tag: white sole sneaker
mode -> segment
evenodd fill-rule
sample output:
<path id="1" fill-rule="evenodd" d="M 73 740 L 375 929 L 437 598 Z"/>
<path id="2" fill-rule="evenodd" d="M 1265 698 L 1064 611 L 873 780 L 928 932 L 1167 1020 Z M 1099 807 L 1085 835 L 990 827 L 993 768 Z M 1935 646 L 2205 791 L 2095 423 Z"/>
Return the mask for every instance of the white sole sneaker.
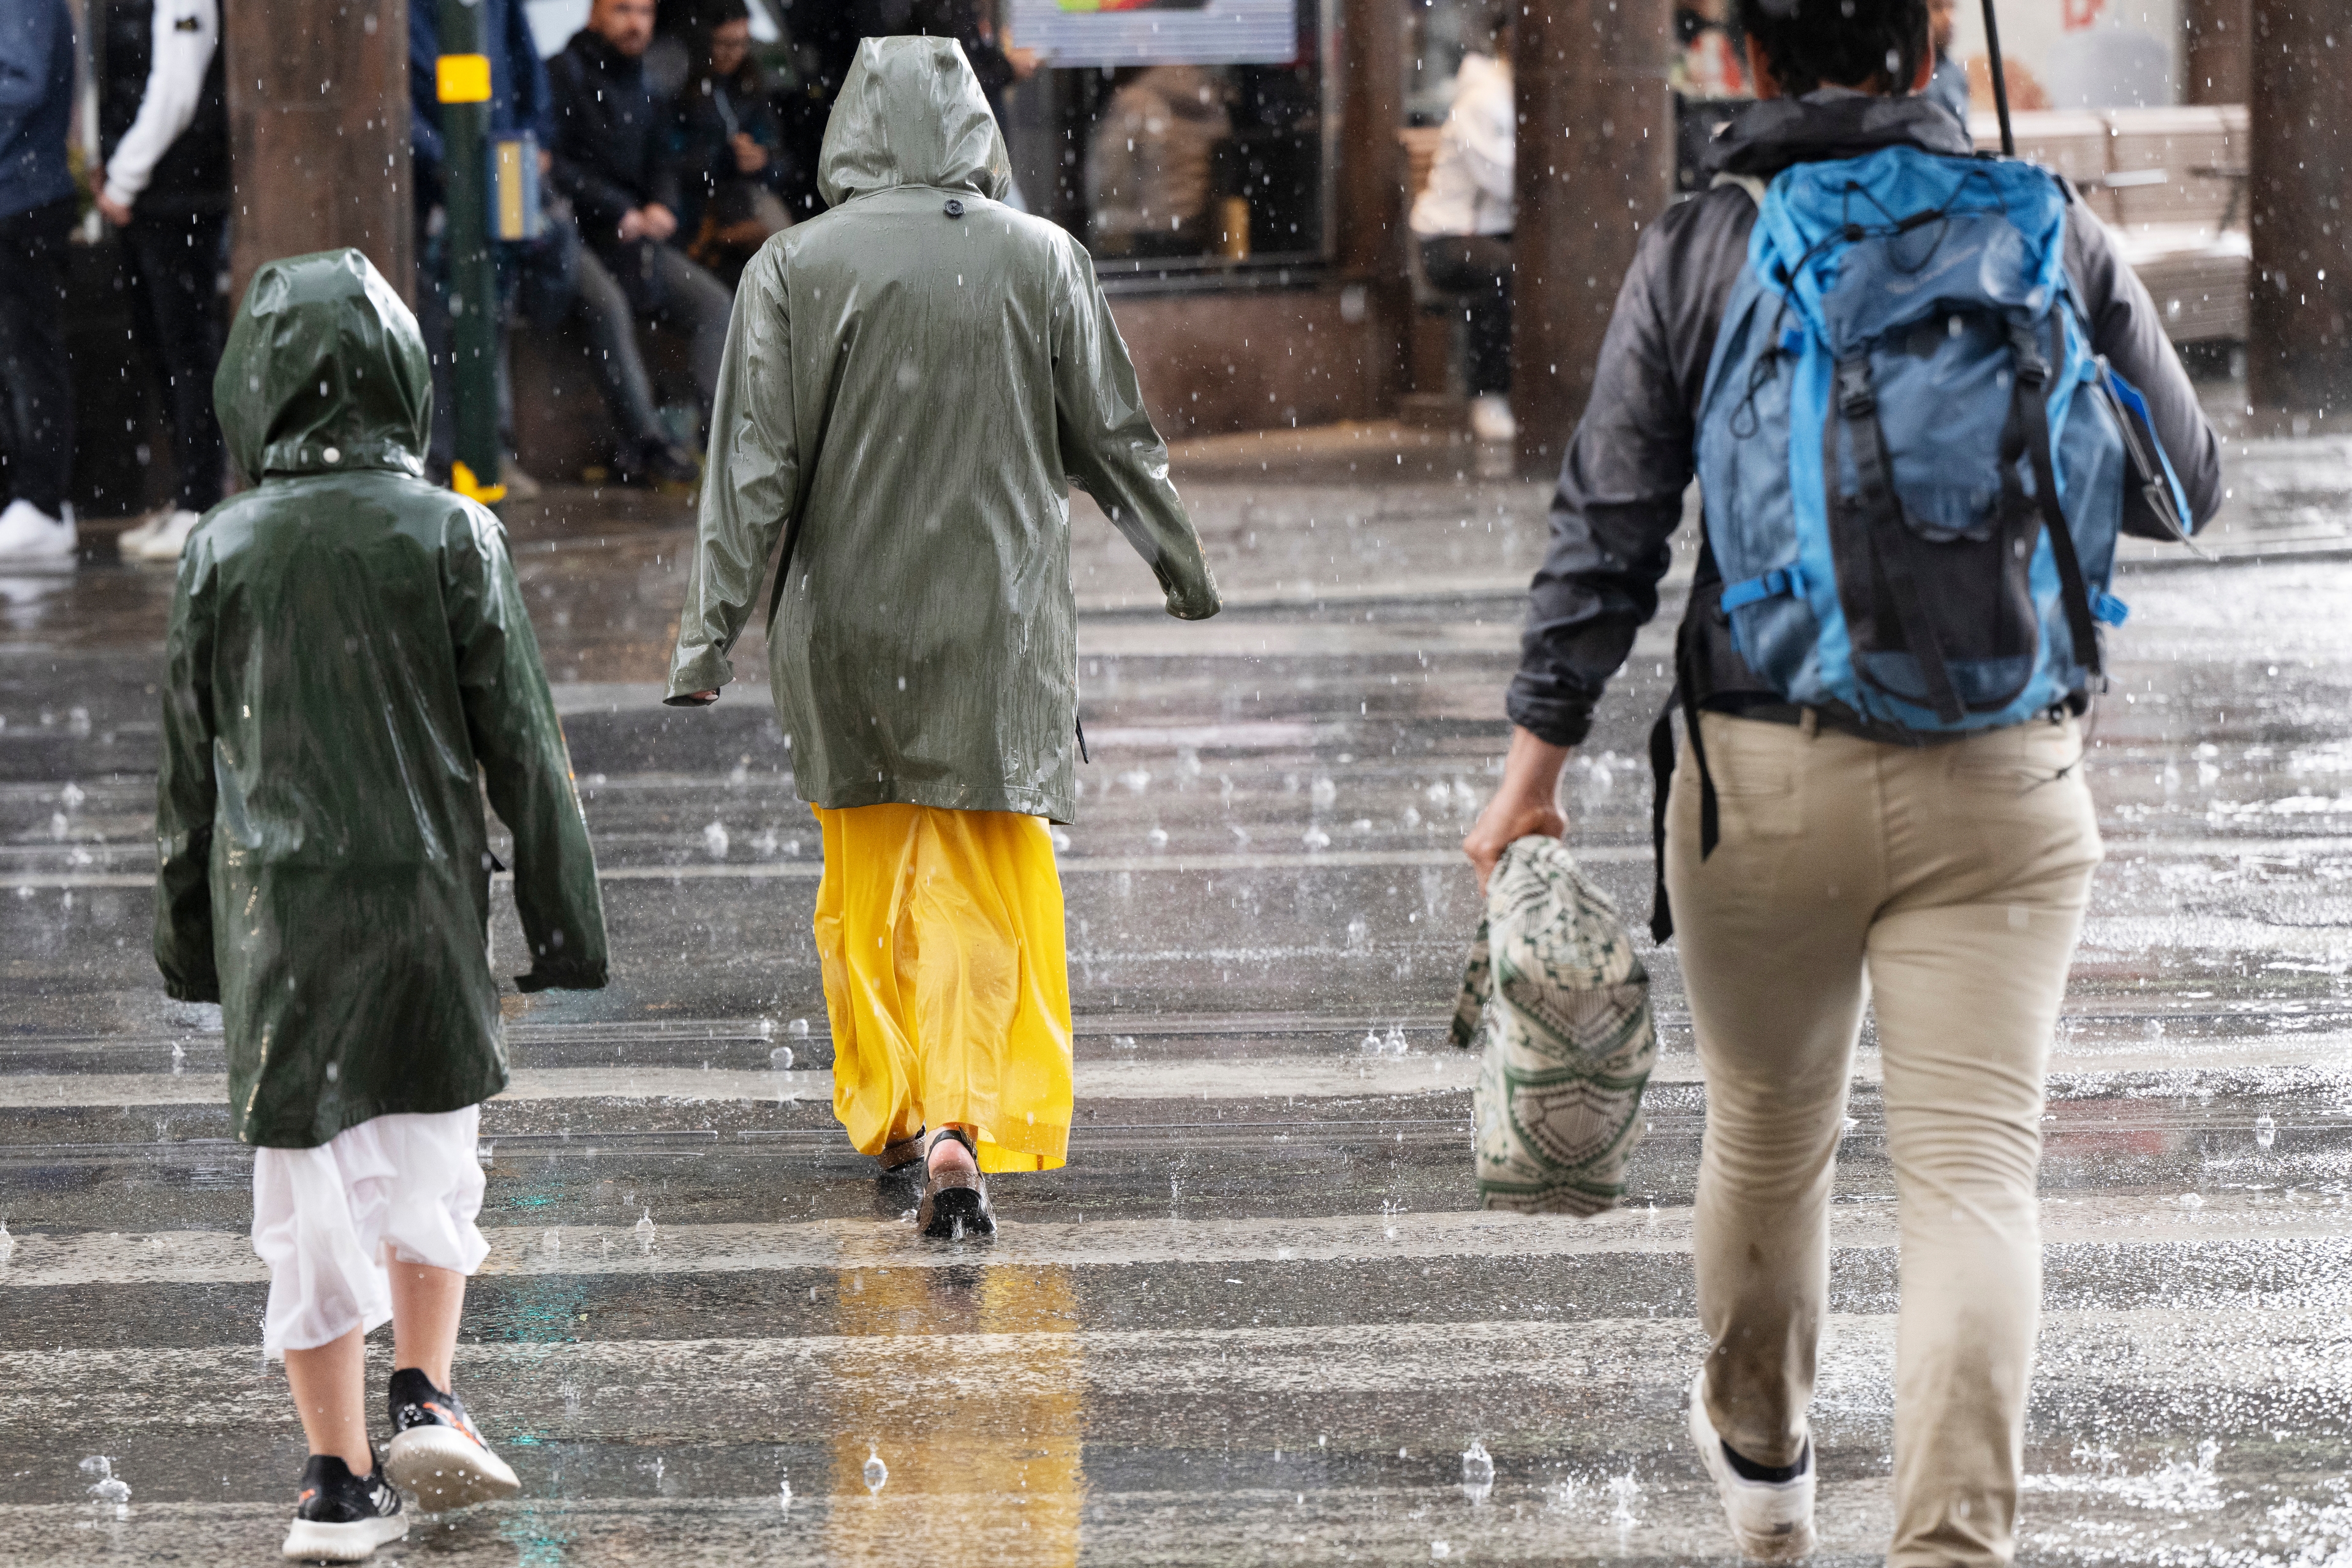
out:
<path id="1" fill-rule="evenodd" d="M 520 1487 L 517 1476 L 499 1457 L 452 1426 L 430 1426 L 411 1428 L 394 1436 L 384 1453 L 383 1468 L 388 1479 L 415 1496 L 422 1510 L 438 1512 L 514 1496 Z"/>
<path id="2" fill-rule="evenodd" d="M 1815 1471 L 1808 1445 L 1805 1473 L 1791 1480 L 1779 1483 L 1748 1480 L 1732 1468 L 1724 1444 L 1705 1410 L 1703 1367 L 1690 1388 L 1688 1431 L 1717 1489 L 1738 1549 L 1744 1559 L 1760 1562 L 1789 1563 L 1809 1556 L 1815 1548 L 1814 1511 Z"/>
<path id="3" fill-rule="evenodd" d="M 282 1557 L 293 1561 L 360 1562 L 371 1556 L 380 1546 L 406 1538 L 408 1526 L 404 1513 L 391 1517 L 342 1523 L 331 1523 L 297 1519 L 291 1525 L 282 1548 Z"/>

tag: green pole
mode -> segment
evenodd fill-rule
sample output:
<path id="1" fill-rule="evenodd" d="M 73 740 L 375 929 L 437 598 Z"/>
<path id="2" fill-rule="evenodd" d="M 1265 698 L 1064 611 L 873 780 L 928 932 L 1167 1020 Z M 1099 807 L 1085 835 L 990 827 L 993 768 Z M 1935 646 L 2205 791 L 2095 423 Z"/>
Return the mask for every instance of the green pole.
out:
<path id="1" fill-rule="evenodd" d="M 504 498 L 499 480 L 501 453 L 497 426 L 496 364 L 498 324 L 495 268 L 488 236 L 488 150 L 490 79 L 479 0 L 438 0 L 440 57 L 437 62 L 436 90 L 446 156 L 446 248 L 454 342 L 453 387 L 456 443 L 452 488 L 488 505 Z"/>

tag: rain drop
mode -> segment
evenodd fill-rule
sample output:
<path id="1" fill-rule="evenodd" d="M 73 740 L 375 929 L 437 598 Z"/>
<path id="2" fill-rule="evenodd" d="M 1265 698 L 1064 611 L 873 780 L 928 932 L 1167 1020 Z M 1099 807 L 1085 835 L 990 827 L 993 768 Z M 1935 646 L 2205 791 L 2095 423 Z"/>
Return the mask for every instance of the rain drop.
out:
<path id="1" fill-rule="evenodd" d="M 2272 1148 L 2275 1141 L 2276 1130 L 2273 1119 L 2266 1113 L 2257 1117 L 2254 1123 L 2254 1136 L 2258 1148 L 2266 1151 Z"/>
<path id="2" fill-rule="evenodd" d="M 656 1236 L 656 1226 L 650 1217 L 649 1207 L 646 1207 L 633 1231 L 643 1251 L 649 1251 L 655 1243 Z"/>
<path id="3" fill-rule="evenodd" d="M 792 1068 L 794 1058 L 792 1047 L 788 1046 L 778 1046 L 770 1051 L 769 1059 L 771 1068 L 780 1071 L 787 1070 Z"/>
<path id="4" fill-rule="evenodd" d="M 1462 1454 L 1462 1487 L 1473 1504 L 1485 1500 L 1494 1484 L 1496 1470 L 1494 1460 L 1479 1439 L 1475 1439 Z"/>
<path id="5" fill-rule="evenodd" d="M 869 1457 L 862 1469 L 863 1478 L 870 1494 L 877 1496 L 888 1479 L 887 1466 L 878 1454 L 878 1448 L 869 1444 Z"/>
<path id="6" fill-rule="evenodd" d="M 715 820 L 704 827 L 702 836 L 705 848 L 713 859 L 723 859 L 727 856 L 730 846 L 730 835 L 721 822 Z"/>

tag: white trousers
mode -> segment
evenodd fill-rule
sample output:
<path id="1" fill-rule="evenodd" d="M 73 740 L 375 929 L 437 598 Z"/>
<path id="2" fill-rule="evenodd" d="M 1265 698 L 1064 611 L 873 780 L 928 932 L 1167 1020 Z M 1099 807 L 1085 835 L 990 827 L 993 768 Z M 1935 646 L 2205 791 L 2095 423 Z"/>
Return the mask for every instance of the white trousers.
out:
<path id="1" fill-rule="evenodd" d="M 371 1331 L 392 1318 L 386 1249 L 401 1260 L 473 1274 L 488 1247 L 475 1224 L 486 1182 L 476 1154 L 478 1106 L 443 1114 L 385 1114 L 344 1131 L 325 1146 L 302 1150 L 259 1148 L 255 1158 L 253 1246 L 271 1272 L 263 1342 L 267 1357 L 326 1345 L 355 1329 Z"/>

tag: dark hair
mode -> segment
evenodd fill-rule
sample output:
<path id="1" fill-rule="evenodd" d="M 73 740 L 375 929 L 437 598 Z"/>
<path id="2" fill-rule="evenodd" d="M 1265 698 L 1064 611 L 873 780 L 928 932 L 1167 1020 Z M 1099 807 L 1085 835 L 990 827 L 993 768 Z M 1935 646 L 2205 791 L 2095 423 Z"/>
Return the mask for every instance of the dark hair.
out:
<path id="1" fill-rule="evenodd" d="M 1769 60 L 1772 75 L 1788 96 L 1801 96 L 1827 84 L 1855 86 L 1880 84 L 1892 95 L 1908 92 L 1929 49 L 1927 0 L 1738 0 L 1738 19 Z"/>

